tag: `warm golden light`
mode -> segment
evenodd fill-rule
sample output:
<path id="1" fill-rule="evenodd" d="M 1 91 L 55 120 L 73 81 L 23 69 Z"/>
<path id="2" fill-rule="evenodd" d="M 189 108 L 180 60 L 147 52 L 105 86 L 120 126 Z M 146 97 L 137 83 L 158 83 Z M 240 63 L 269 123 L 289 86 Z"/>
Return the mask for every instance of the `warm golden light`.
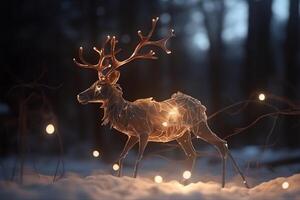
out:
<path id="1" fill-rule="evenodd" d="M 163 180 L 162 176 L 158 175 L 157 174 L 154 178 L 154 181 L 157 183 L 162 183 L 163 181 Z"/>
<path id="2" fill-rule="evenodd" d="M 168 124 L 167 122 L 163 122 L 162 124 L 165 128 L 166 126 L 167 128 Z"/>
<path id="3" fill-rule="evenodd" d="M 45 129 L 47 134 L 51 135 L 52 134 L 55 132 L 55 128 L 53 124 L 49 124 L 45 127 L 47 128 Z"/>
<path id="4" fill-rule="evenodd" d="M 184 179 L 188 179 L 191 178 L 191 172 L 187 170 L 185 171 L 184 171 L 182 175 Z"/>
<path id="5" fill-rule="evenodd" d="M 286 181 L 282 183 L 282 188 L 284 189 L 288 189 L 289 187 L 289 183 Z"/>
<path id="6" fill-rule="evenodd" d="M 178 114 L 178 110 L 177 107 L 174 107 L 170 112 L 169 110 L 169 115 L 176 116 Z"/>
<path id="7" fill-rule="evenodd" d="M 169 112 L 169 115 L 176 115 L 176 112 L 172 110 L 172 111 Z"/>
<path id="8" fill-rule="evenodd" d="M 264 101 L 266 98 L 265 94 L 261 93 L 260 93 L 258 97 L 258 98 L 260 101 Z"/>
<path id="9" fill-rule="evenodd" d="M 120 170 L 118 169 L 120 168 L 118 164 L 114 164 L 112 168 L 113 168 L 114 171 Z"/>
<path id="10" fill-rule="evenodd" d="M 95 157 L 99 157 L 100 154 L 99 151 L 95 150 L 93 152 L 93 156 Z"/>

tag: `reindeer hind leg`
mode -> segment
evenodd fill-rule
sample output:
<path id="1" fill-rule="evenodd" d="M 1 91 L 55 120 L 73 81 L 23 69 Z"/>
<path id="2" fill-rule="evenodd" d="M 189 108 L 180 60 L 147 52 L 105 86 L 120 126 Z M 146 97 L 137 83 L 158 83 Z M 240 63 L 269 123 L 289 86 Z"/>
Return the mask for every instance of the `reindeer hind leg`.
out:
<path id="1" fill-rule="evenodd" d="M 223 140 L 216 135 L 209 127 L 207 123 L 208 122 L 202 122 L 195 127 L 193 127 L 193 132 L 197 137 L 202 139 L 210 144 L 214 145 L 217 149 L 222 159 L 222 186 L 224 189 L 225 185 L 226 169 L 226 160 L 228 152 L 227 143 L 225 140 Z"/>
<path id="2" fill-rule="evenodd" d="M 240 169 L 238 165 L 234 159 L 229 151 L 228 152 L 229 158 L 230 158 L 236 170 L 237 170 L 241 177 L 243 181 L 243 185 L 244 184 L 246 188 L 250 188 L 244 176 L 244 175 Z"/>
<path id="3" fill-rule="evenodd" d="M 245 187 L 249 188 L 249 187 L 245 178 L 243 174 L 238 165 L 232 156 L 228 148 L 227 142 L 218 137 L 215 133 L 212 132 L 208 126 L 207 122 L 201 122 L 197 128 L 198 128 L 200 134 L 199 135 L 196 133 L 197 137 L 198 136 L 209 143 L 215 146 L 219 151 L 222 157 L 222 187 L 225 187 L 225 183 L 226 159 L 228 155 L 233 164 L 235 168 L 241 177 L 245 186 Z"/>

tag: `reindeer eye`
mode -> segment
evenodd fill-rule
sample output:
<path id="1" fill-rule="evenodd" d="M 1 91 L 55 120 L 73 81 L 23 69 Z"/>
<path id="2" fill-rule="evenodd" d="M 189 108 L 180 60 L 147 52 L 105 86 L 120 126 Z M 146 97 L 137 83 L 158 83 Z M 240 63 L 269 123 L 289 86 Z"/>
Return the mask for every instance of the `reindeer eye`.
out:
<path id="1" fill-rule="evenodd" d="M 96 86 L 96 90 L 98 93 L 101 89 L 101 86 L 97 85 Z"/>

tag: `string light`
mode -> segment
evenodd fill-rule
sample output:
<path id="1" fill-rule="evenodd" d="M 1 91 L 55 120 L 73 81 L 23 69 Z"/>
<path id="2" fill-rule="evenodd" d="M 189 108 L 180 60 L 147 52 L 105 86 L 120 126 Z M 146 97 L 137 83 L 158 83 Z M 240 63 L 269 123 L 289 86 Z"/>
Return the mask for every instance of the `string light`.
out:
<path id="1" fill-rule="evenodd" d="M 120 167 L 119 166 L 118 164 L 114 164 L 113 167 L 112 167 L 114 171 L 118 171 Z"/>
<path id="2" fill-rule="evenodd" d="M 288 189 L 289 187 L 289 183 L 286 181 L 282 183 L 282 188 L 284 189 Z"/>
<path id="3" fill-rule="evenodd" d="M 182 175 L 184 179 L 188 179 L 191 178 L 191 172 L 187 170 L 185 171 L 184 171 Z"/>
<path id="4" fill-rule="evenodd" d="M 264 101 L 266 98 L 265 94 L 264 93 L 260 93 L 258 96 L 258 98 L 260 101 Z"/>
<path id="5" fill-rule="evenodd" d="M 162 183 L 163 181 L 163 180 L 162 176 L 158 175 L 157 174 L 154 178 L 154 181 L 157 183 Z"/>
<path id="6" fill-rule="evenodd" d="M 167 122 L 163 122 L 162 124 L 165 128 L 166 126 L 167 128 L 168 124 Z"/>
<path id="7" fill-rule="evenodd" d="M 46 133 L 50 135 L 54 133 L 55 132 L 55 128 L 53 124 L 48 124 L 45 129 Z"/>
<path id="8" fill-rule="evenodd" d="M 95 157 L 99 157 L 100 154 L 99 151 L 95 150 L 93 152 L 93 156 Z"/>

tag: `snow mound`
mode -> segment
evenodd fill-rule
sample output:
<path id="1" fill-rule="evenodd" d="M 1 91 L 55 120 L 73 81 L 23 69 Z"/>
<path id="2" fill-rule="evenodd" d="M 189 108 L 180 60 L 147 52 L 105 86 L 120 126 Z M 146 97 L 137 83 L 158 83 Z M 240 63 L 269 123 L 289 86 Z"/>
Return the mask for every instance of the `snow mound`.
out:
<path id="1" fill-rule="evenodd" d="M 74 200 L 79 199 L 103 199 L 115 200 L 122 199 L 126 200 L 133 199 L 139 199 L 146 200 L 151 199 L 190 200 L 194 199 L 201 200 L 227 200 L 231 199 L 248 200 L 252 199 L 259 200 L 274 199 L 279 200 L 300 199 L 300 173 L 286 178 L 282 177 L 274 179 L 270 181 L 262 183 L 250 189 L 238 186 L 229 186 L 225 188 L 221 188 L 219 183 L 213 182 L 209 182 L 205 183 L 201 182 L 193 183 L 185 186 L 176 181 L 165 182 L 161 183 L 154 183 L 153 180 L 146 178 L 139 178 L 135 179 L 128 177 L 119 178 L 111 175 L 98 174 L 85 177 L 81 177 L 75 174 L 68 174 L 66 177 L 52 184 L 50 176 L 35 176 L 25 177 L 26 182 L 22 185 L 17 184 L 13 182 L 0 181 L 0 195 L 1 199 L 26 199 L 30 200 L 37 199 L 70 199 Z M 283 189 L 282 184 L 287 181 L 289 185 L 288 189 Z"/>

